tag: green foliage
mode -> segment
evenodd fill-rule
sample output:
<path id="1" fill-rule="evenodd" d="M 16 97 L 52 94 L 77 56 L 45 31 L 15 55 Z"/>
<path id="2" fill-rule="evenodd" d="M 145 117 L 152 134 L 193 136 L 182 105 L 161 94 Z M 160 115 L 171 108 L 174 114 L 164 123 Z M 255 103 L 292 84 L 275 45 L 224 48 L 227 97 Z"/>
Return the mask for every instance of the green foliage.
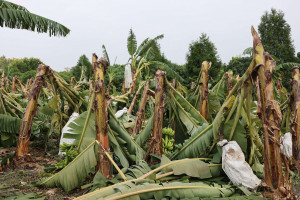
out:
<path id="1" fill-rule="evenodd" d="M 250 57 L 232 57 L 232 58 L 229 62 L 227 66 L 225 67 L 225 71 L 233 70 L 232 71 L 234 76 L 235 75 L 243 75 L 248 68 L 250 63 L 251 63 L 252 59 L 251 55 Z"/>
<path id="2" fill-rule="evenodd" d="M 60 76 L 68 83 L 70 82 L 72 76 L 72 72 L 68 71 L 61 71 L 63 72 L 58 72 L 56 73 Z"/>
<path id="3" fill-rule="evenodd" d="M 190 80 L 195 82 L 199 73 L 200 73 L 201 69 L 202 62 L 205 61 L 212 62 L 212 65 L 209 71 L 209 74 L 211 78 L 212 78 L 214 83 L 218 81 L 219 80 L 222 69 L 222 64 L 220 59 L 218 55 L 217 54 L 217 50 L 214 44 L 210 41 L 208 36 L 204 33 L 202 33 L 200 37 L 197 41 L 193 41 L 189 46 L 189 51 L 186 57 L 187 62 L 185 68 L 186 66 L 186 70 L 188 77 L 189 75 Z"/>
<path id="4" fill-rule="evenodd" d="M 29 12 L 25 7 L 9 2 L 4 0 L 0 0 L 0 26 L 3 27 L 7 27 L 15 29 L 24 29 L 33 31 L 37 31 L 39 33 L 44 33 L 49 32 L 49 36 L 66 36 L 70 31 L 69 29 L 64 26 L 63 25 L 51 20 L 40 16 Z"/>
<path id="5" fill-rule="evenodd" d="M 21 80 L 24 82 L 28 81 L 26 80 L 32 77 L 35 77 L 36 73 L 36 70 L 38 66 L 41 61 L 37 58 L 21 58 L 23 59 L 19 59 L 15 60 L 6 67 L 5 68 L 5 72 L 6 76 L 12 79 L 15 75 L 20 76 L 20 80 Z"/>
<path id="6" fill-rule="evenodd" d="M 81 78 L 86 78 L 87 81 L 92 78 L 93 78 L 92 65 L 90 61 L 89 60 L 86 55 L 82 55 L 78 60 L 77 65 L 73 67 L 72 66 L 71 72 L 72 76 L 74 76 L 77 81 L 80 81 L 80 77 Z M 83 77 L 82 76 L 82 68 L 84 71 Z"/>
<path id="7" fill-rule="evenodd" d="M 72 148 L 75 146 L 71 145 L 70 145 L 64 142 L 60 147 L 62 152 L 65 152 L 64 160 L 59 161 L 56 165 L 55 164 L 56 169 L 61 169 L 68 165 L 71 161 L 75 159 L 78 155 L 77 151 Z"/>
<path id="8" fill-rule="evenodd" d="M 132 27 L 129 32 L 129 37 L 128 35 L 127 44 L 128 52 L 132 57 L 134 53 L 135 53 L 137 49 L 137 44 L 136 37 L 132 30 Z"/>
<path id="9" fill-rule="evenodd" d="M 261 21 L 258 27 L 258 29 L 264 49 L 272 55 L 274 55 L 279 59 L 281 63 L 286 62 L 292 62 L 296 61 L 295 58 L 295 49 L 293 44 L 293 40 L 291 38 L 291 29 L 289 25 L 284 18 L 284 14 L 282 11 L 272 8 L 270 12 L 265 12 L 265 14 L 261 17 Z"/>
<path id="10" fill-rule="evenodd" d="M 24 83 L 26 83 L 27 79 L 34 78 L 36 75 L 36 70 L 29 70 L 31 71 L 27 71 L 23 73 L 22 72 L 19 78 L 19 80 L 23 82 Z"/>

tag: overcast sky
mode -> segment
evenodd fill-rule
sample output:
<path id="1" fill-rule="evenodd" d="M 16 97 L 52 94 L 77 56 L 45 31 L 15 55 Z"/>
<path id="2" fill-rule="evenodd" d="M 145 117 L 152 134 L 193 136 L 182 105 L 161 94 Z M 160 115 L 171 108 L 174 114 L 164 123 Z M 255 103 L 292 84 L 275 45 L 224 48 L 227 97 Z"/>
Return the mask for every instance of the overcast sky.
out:
<path id="1" fill-rule="evenodd" d="M 154 37 L 160 34 L 164 34 L 164 39 L 160 40 L 161 48 L 168 59 L 179 64 L 185 64 L 189 44 L 194 40 L 198 39 L 202 32 L 207 33 L 211 40 L 217 48 L 219 55 L 223 62 L 228 63 L 232 56 L 242 54 L 243 50 L 252 45 L 252 38 L 250 28 L 252 24 L 256 29 L 264 12 L 272 8 L 281 9 L 285 14 L 285 18 L 291 27 L 296 52 L 300 51 L 300 0 L 254 0 L 250 1 L 236 0 L 162 0 L 153 0 L 149 1 L 139 0 L 59 0 L 10 0 L 13 2 L 25 6 L 29 11 L 62 23 L 70 29 L 71 33 L 66 37 L 50 37 L 46 34 L 39 34 L 35 32 L 14 29 L 0 28 L 0 56 L 4 55 L 9 58 L 35 57 L 39 58 L 46 64 L 58 71 L 64 70 L 64 68 L 76 65 L 78 58 L 85 53 L 90 59 L 93 52 L 102 57 L 101 49 L 102 43 L 106 46 L 111 62 L 117 57 L 116 63 L 122 64 L 127 62 L 129 56 L 127 50 L 127 39 L 129 30 L 132 26 L 139 45 L 147 37 Z"/>

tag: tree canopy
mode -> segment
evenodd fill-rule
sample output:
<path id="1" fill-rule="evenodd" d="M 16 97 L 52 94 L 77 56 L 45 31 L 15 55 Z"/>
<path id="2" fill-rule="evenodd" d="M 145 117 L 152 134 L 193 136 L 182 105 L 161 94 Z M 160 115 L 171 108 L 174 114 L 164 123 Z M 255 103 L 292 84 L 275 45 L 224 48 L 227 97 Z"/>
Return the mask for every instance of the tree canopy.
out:
<path id="1" fill-rule="evenodd" d="M 281 63 L 286 62 L 292 62 L 296 61 L 295 58 L 295 49 L 293 44 L 293 40 L 291 38 L 291 28 L 284 18 L 284 14 L 282 11 L 272 8 L 270 12 L 266 11 L 264 15 L 261 17 L 261 21 L 258 27 L 259 35 L 260 33 L 262 43 L 264 44 L 264 48 L 271 54 L 280 60 Z"/>
<path id="2" fill-rule="evenodd" d="M 61 24 L 52 20 L 43 17 L 29 12 L 26 8 L 20 5 L 9 2 L 4 0 L 0 0 L 0 27 L 6 27 L 16 29 L 24 29 L 33 31 L 37 31 L 39 33 L 44 33 L 49 32 L 50 37 L 51 36 L 66 36 L 70 31 L 68 28 Z"/>
<path id="3" fill-rule="evenodd" d="M 222 65 L 221 61 L 217 53 L 217 50 L 214 44 L 210 41 L 208 36 L 204 33 L 202 33 L 198 40 L 192 42 L 189 46 L 189 51 L 187 54 L 186 59 L 187 61 L 186 66 L 186 70 L 187 74 L 193 82 L 194 81 L 195 81 L 200 72 L 202 63 L 204 61 L 208 61 L 212 62 L 212 66 L 209 71 L 210 78 L 211 77 L 214 81 L 212 82 L 216 82 L 219 78 L 219 76 Z"/>

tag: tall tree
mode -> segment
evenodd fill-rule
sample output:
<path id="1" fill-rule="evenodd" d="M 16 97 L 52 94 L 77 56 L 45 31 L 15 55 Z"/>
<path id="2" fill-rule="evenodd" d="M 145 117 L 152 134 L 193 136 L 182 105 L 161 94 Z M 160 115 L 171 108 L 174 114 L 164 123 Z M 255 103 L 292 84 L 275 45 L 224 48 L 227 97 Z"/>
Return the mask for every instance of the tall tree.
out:
<path id="1" fill-rule="evenodd" d="M 293 40 L 291 38 L 291 29 L 289 25 L 284 18 L 284 14 L 282 11 L 272 8 L 270 12 L 265 11 L 267 12 L 261 17 L 261 21 L 258 27 L 258 30 L 265 48 L 269 53 L 273 55 L 281 61 L 279 62 L 295 62 L 295 49 L 293 44 Z"/>
<path id="2" fill-rule="evenodd" d="M 204 33 L 202 33 L 200 37 L 197 41 L 193 41 L 189 46 L 189 51 L 186 57 L 187 62 L 186 65 L 187 76 L 191 77 L 192 81 L 197 79 L 198 74 L 200 73 L 202 62 L 205 61 L 212 62 L 212 65 L 210 71 L 209 69 L 209 73 L 210 77 L 214 80 L 212 81 L 215 82 L 219 79 L 219 76 L 222 66 L 221 60 L 217 54 L 217 50 L 214 44 L 210 41 L 208 36 Z"/>
<path id="3" fill-rule="evenodd" d="M 51 36 L 66 36 L 70 31 L 68 28 L 54 21 L 40 16 L 29 12 L 26 8 L 20 5 L 9 2 L 4 0 L 0 0 L 0 27 L 6 27 L 16 29 L 24 29 L 33 31 L 37 31 L 39 33 L 44 33 L 49 32 L 50 37 Z"/>

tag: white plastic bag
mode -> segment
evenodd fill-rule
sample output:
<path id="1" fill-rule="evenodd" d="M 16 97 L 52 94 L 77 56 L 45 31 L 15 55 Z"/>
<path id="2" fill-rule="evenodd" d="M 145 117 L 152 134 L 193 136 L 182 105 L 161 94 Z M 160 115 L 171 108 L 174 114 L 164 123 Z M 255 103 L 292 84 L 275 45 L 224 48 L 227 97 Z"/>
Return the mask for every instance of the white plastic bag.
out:
<path id="1" fill-rule="evenodd" d="M 129 111 L 128 110 L 125 106 L 122 110 L 118 110 L 115 114 L 116 118 L 120 118 L 122 116 Z"/>
<path id="2" fill-rule="evenodd" d="M 236 185 L 241 185 L 249 189 L 254 190 L 261 184 L 261 180 L 254 174 L 251 168 L 247 162 L 245 161 L 245 157 L 240 147 L 237 143 L 238 142 L 234 141 L 227 142 L 227 140 L 223 140 L 218 143 L 219 146 L 223 146 L 222 149 L 222 168 L 231 181 Z"/>
<path id="3" fill-rule="evenodd" d="M 69 124 L 79 117 L 79 114 L 75 112 L 73 112 L 68 121 L 65 125 L 62 130 L 60 141 L 60 145 L 62 145 L 64 142 L 71 145 L 72 143 L 73 145 L 74 139 L 70 139 L 64 138 L 63 139 L 64 133 L 69 133 L 69 129 L 70 129 L 68 126 Z M 66 153 L 64 151 L 63 153 L 59 147 L 59 151 L 58 155 L 62 156 L 63 155 Z"/>
<path id="4" fill-rule="evenodd" d="M 280 149 L 283 154 L 290 160 L 290 159 L 292 156 L 292 134 L 289 132 L 288 132 L 282 137 L 280 137 Z"/>
<path id="5" fill-rule="evenodd" d="M 132 82 L 132 77 L 131 68 L 130 64 L 127 64 L 125 67 L 125 88 L 128 89 L 129 89 Z"/>

